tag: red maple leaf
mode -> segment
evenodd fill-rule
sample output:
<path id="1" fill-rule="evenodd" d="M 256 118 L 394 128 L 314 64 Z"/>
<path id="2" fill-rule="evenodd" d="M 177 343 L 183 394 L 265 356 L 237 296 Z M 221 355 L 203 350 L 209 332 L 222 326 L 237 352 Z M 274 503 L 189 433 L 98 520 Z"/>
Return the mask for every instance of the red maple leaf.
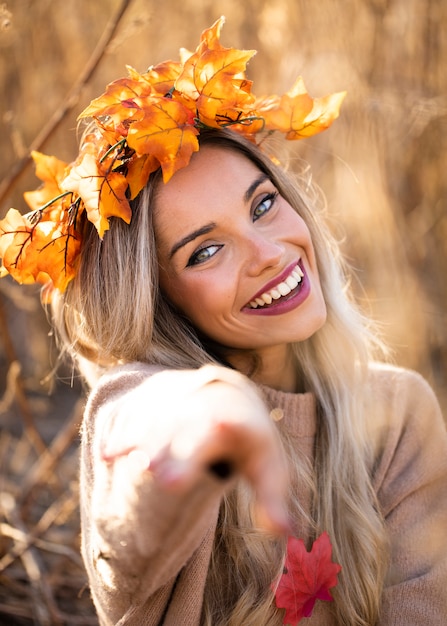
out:
<path id="1" fill-rule="evenodd" d="M 341 566 L 331 561 L 332 548 L 328 534 L 324 532 L 319 538 L 314 541 L 311 551 L 307 552 L 303 541 L 289 536 L 284 571 L 281 577 L 276 593 L 276 607 L 286 609 L 283 624 L 294 626 L 304 617 L 310 617 L 317 599 L 328 601 L 334 600 L 328 590 L 337 585 L 337 574 L 341 571 Z"/>

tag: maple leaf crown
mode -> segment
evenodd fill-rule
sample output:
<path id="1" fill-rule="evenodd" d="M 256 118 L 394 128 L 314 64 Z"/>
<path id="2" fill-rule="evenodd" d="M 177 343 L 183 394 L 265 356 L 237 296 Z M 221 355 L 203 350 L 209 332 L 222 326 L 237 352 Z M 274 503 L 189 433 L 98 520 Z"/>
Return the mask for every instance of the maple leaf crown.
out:
<path id="1" fill-rule="evenodd" d="M 256 98 L 251 90 L 252 82 L 245 78 L 246 64 L 256 52 L 223 47 L 218 40 L 224 21 L 223 16 L 202 33 L 199 44 L 194 53 L 181 49 L 179 62 L 167 61 L 152 67 L 143 75 L 128 66 L 128 76 L 109 83 L 104 94 L 92 101 L 78 118 L 92 118 L 92 129 L 85 134 L 77 159 L 69 165 L 54 157 L 32 152 L 37 175 L 44 183 L 38 190 L 23 194 L 32 211 L 24 216 L 12 208 L 0 223 L 0 255 L 3 264 L 0 270 L 0 277 L 9 274 L 20 283 L 41 283 L 63 292 L 75 275 L 82 244 L 82 225 L 86 219 L 93 223 L 101 239 L 109 227 L 109 217 L 116 216 L 129 223 L 132 216 L 130 203 L 146 185 L 151 173 L 161 168 L 163 181 L 167 183 L 176 171 L 188 165 L 193 153 L 199 150 L 198 136 L 201 130 L 229 128 L 254 142 L 257 134 L 279 131 L 292 140 L 311 136 L 328 128 L 337 117 L 345 92 L 335 93 L 322 98 L 312 99 L 308 94 L 300 76 L 287 94 Z"/>

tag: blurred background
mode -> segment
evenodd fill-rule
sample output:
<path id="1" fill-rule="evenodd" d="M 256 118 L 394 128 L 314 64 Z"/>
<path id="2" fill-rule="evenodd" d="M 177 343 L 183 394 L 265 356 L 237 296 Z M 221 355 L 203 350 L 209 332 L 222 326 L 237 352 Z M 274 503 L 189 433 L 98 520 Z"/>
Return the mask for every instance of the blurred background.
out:
<path id="1" fill-rule="evenodd" d="M 194 50 L 201 32 L 222 15 L 227 16 L 220 41 L 226 46 L 259 50 L 247 69 L 257 95 L 286 92 L 300 74 L 313 97 L 344 89 L 348 91 L 340 119 L 322 135 L 290 144 L 291 164 L 307 161 L 327 200 L 329 219 L 354 271 L 353 287 L 369 313 L 379 324 L 397 363 L 420 371 L 434 388 L 447 415 L 447 3 L 436 0 L 168 0 L 10 0 L 0 4 L 0 217 L 11 207 L 27 211 L 22 193 L 38 186 L 28 154 L 31 147 L 71 162 L 77 154 L 76 116 L 111 81 L 126 74 L 126 64 L 143 72 L 148 66 L 170 58 L 177 60 L 180 46 Z M 0 614 L 11 620 L 3 623 L 95 624 L 87 594 L 80 594 L 84 578 L 77 556 L 76 439 L 83 393 L 72 371 L 61 369 L 56 379 L 52 374 L 57 358 L 37 287 L 19 287 L 7 278 L 0 281 L 0 451 L 2 536 L 0 543 Z M 64 554 L 56 552 L 61 543 L 67 548 Z"/>

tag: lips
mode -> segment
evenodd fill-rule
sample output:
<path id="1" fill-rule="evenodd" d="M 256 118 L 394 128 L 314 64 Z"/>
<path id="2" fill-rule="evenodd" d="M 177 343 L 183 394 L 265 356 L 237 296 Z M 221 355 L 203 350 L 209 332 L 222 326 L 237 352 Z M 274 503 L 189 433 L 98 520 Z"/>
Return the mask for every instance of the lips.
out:
<path id="1" fill-rule="evenodd" d="M 266 308 L 275 303 L 283 298 L 286 298 L 296 290 L 302 282 L 304 275 L 304 273 L 298 262 L 286 269 L 284 277 L 279 277 L 272 283 L 267 284 L 267 286 L 252 299 L 244 308 L 259 309 Z"/>

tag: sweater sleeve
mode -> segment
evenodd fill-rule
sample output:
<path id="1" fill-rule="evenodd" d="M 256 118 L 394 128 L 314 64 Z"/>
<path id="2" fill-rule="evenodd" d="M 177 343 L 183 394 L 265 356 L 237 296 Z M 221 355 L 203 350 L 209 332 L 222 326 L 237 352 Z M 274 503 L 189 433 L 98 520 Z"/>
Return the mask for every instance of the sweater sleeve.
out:
<path id="1" fill-rule="evenodd" d="M 156 368 L 139 364 L 121 368 L 106 376 L 91 394 L 87 404 L 83 426 L 80 482 L 81 498 L 82 552 L 89 578 L 91 590 L 101 624 L 131 623 L 158 624 L 171 606 L 176 587 L 190 569 L 196 573 L 189 589 L 196 596 L 190 600 L 190 616 L 184 615 L 184 624 L 197 624 L 199 619 L 203 592 L 219 505 L 223 491 L 222 483 L 206 473 L 183 494 L 162 490 L 152 478 L 150 472 L 134 467 L 125 451 L 111 462 L 105 462 L 103 454 L 104 437 L 116 447 L 131 418 L 121 407 L 132 406 L 137 393 L 139 398 L 145 398 L 145 387 L 148 387 L 146 419 L 158 421 L 158 428 L 162 428 L 163 415 L 159 405 L 151 411 L 150 383 L 153 375 L 158 373 Z M 216 379 L 216 369 L 208 366 L 192 374 L 191 383 L 198 388 Z M 181 390 L 173 389 L 171 398 L 181 401 Z"/>
<path id="2" fill-rule="evenodd" d="M 447 622 L 447 445 L 447 432 L 437 401 L 429 385 L 417 373 L 390 369 L 385 375 L 386 403 L 382 413 L 386 424 L 382 429 L 381 450 L 375 473 L 375 485 L 386 524 L 391 554 L 390 566 L 384 593 L 380 626 L 417 626 L 424 623 L 433 626 L 444 626 Z"/>

